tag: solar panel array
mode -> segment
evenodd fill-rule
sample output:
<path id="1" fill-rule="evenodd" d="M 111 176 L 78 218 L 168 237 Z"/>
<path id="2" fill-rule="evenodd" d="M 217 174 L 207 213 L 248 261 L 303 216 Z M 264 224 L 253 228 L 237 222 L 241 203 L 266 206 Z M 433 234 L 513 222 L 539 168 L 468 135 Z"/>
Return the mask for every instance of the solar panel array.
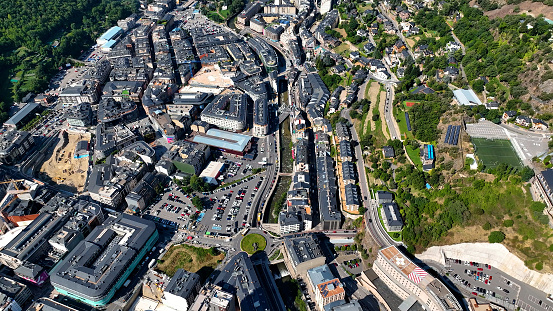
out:
<path id="1" fill-rule="evenodd" d="M 405 112 L 405 116 L 407 128 L 408 132 L 409 131 L 413 130 L 411 128 L 411 126 L 408 112 Z"/>
<path id="2" fill-rule="evenodd" d="M 453 145 L 457 145 L 460 133 L 461 127 L 460 125 L 454 126 L 449 124 L 444 142 L 444 143 Z"/>

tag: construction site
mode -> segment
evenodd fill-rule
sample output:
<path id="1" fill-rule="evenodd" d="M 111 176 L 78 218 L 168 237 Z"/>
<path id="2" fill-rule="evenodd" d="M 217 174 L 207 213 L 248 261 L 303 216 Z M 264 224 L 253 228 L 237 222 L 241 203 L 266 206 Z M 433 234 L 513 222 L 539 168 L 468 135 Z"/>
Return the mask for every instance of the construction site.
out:
<path id="1" fill-rule="evenodd" d="M 38 177 L 42 180 L 59 185 L 63 189 L 72 192 L 83 192 L 87 175 L 89 158 L 82 155 L 83 150 L 76 150 L 77 145 L 89 145 L 84 143 L 91 140 L 90 134 L 76 133 L 70 133 L 63 131 L 58 135 L 59 141 L 48 149 L 46 153 L 47 157 L 45 157 L 42 163 L 37 165 Z"/>

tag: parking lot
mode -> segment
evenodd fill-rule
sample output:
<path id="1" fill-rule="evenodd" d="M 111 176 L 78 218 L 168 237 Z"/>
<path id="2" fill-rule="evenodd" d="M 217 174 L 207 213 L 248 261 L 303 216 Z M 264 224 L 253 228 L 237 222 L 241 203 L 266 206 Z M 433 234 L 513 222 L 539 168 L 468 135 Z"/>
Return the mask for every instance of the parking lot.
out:
<path id="1" fill-rule="evenodd" d="M 449 269 L 449 277 L 459 284 L 459 288 L 468 291 L 471 296 L 480 296 L 490 301 L 511 309 L 519 307 L 523 310 L 532 311 L 551 311 L 553 306 L 553 301 L 549 300 L 546 294 L 532 287 L 513 278 L 492 266 L 484 263 L 470 262 L 447 258 L 446 264 Z"/>

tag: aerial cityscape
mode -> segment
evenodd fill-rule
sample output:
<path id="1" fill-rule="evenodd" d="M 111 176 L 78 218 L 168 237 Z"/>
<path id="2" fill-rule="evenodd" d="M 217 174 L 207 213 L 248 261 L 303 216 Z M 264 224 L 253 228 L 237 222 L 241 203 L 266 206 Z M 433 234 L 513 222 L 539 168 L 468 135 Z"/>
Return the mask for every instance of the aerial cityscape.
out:
<path id="1" fill-rule="evenodd" d="M 0 311 L 183 311 L 393 311 L 553 311 L 553 2 L 549 0 L 163 0 L 4 0 L 0 8 L 0 221 Z"/>

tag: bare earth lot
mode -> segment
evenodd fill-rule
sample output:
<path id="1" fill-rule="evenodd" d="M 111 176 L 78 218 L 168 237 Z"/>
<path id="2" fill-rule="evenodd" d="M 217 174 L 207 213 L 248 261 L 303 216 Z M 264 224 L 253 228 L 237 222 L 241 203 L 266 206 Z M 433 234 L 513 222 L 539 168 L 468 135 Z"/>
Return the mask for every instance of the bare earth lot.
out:
<path id="1" fill-rule="evenodd" d="M 512 14 L 521 14 L 525 13 L 535 17 L 542 14 L 547 18 L 553 20 L 553 7 L 542 4 L 544 3 L 536 2 L 526 1 L 516 5 L 505 5 L 500 8 L 496 10 L 489 11 L 484 13 L 486 15 L 491 19 L 502 18 L 507 15 Z M 518 13 L 514 13 L 514 8 L 519 7 L 521 11 Z"/>
<path id="2" fill-rule="evenodd" d="M 76 191 L 80 192 L 83 191 L 88 168 L 88 157 L 77 159 L 73 157 L 74 150 L 78 141 L 85 140 L 90 141 L 90 135 L 86 134 L 74 134 L 60 133 L 60 142 L 49 151 L 50 157 L 45 159 L 39 171 L 41 176 L 52 181 L 69 191 L 75 192 Z"/>

